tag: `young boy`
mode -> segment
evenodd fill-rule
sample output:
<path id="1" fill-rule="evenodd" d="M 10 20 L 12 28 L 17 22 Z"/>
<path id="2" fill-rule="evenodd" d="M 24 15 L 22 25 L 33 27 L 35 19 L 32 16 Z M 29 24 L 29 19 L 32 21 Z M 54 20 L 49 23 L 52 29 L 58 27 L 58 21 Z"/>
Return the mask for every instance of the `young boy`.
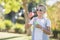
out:
<path id="1" fill-rule="evenodd" d="M 49 19 L 44 17 L 43 16 L 46 11 L 46 7 L 44 5 L 40 5 L 38 6 L 36 12 L 37 10 L 37 17 L 35 17 L 27 24 L 25 24 L 25 26 L 27 29 L 31 27 L 32 24 L 33 26 L 33 31 L 32 36 L 32 40 L 49 40 L 49 36 L 47 35 L 50 35 L 51 31 L 50 33 L 50 29 L 51 23 Z"/>

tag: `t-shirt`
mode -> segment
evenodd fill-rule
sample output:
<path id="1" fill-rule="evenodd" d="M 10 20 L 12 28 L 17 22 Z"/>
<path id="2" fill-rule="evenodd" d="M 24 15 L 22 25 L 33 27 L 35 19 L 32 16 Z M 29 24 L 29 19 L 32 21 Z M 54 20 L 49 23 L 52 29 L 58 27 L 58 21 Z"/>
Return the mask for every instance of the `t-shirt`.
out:
<path id="1" fill-rule="evenodd" d="M 49 38 L 49 36 L 43 32 L 40 28 L 37 28 L 35 23 L 38 22 L 38 24 L 47 29 L 47 27 L 50 27 L 51 25 L 51 23 L 49 19 L 47 18 L 43 18 L 39 19 L 38 17 L 34 17 L 29 23 L 30 24 L 34 25 L 33 26 L 32 39 L 33 40 L 48 40 Z"/>

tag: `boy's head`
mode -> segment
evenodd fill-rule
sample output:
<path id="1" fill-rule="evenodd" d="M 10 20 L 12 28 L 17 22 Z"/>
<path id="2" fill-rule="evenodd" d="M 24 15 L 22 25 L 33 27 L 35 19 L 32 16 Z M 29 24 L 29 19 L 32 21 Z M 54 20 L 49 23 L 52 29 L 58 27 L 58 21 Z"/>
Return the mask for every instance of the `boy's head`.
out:
<path id="1" fill-rule="evenodd" d="M 42 16 L 46 11 L 46 7 L 44 5 L 41 5 L 37 6 L 37 14 L 38 16 Z"/>

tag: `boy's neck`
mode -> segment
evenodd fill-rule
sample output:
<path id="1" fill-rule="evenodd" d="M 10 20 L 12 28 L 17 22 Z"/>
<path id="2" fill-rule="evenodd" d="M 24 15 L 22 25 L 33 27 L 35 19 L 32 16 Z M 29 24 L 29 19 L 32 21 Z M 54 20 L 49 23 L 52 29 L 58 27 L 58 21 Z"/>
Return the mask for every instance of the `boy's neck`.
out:
<path id="1" fill-rule="evenodd" d="M 42 19 L 44 17 L 42 16 L 36 16 L 40 19 Z"/>

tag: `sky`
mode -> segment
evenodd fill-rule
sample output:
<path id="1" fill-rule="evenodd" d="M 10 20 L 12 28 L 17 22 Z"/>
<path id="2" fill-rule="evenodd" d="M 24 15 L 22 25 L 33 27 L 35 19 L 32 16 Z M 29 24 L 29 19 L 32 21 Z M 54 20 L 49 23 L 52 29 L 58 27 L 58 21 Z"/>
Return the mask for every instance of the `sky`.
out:
<path id="1" fill-rule="evenodd" d="M 60 0 L 50 0 L 46 1 L 46 4 L 51 6 L 57 2 L 58 1 L 60 1 Z"/>

